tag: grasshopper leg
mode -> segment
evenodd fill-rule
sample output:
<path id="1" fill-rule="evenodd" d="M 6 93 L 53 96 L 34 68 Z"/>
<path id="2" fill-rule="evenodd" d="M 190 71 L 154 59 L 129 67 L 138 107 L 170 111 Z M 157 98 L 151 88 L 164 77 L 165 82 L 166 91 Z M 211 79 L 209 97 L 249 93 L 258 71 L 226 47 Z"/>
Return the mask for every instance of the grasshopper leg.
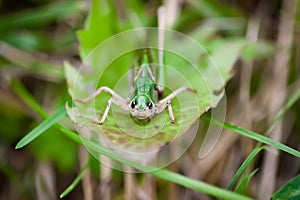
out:
<path id="1" fill-rule="evenodd" d="M 126 111 L 129 111 L 128 104 L 128 102 L 119 95 L 113 90 L 108 87 L 104 86 L 102 87 L 101 87 L 91 95 L 89 97 L 82 99 L 77 99 L 73 100 L 82 103 L 86 103 L 91 101 L 103 91 L 111 95 L 112 96 L 109 100 L 107 104 L 106 108 L 102 117 L 100 121 L 96 121 L 95 123 L 101 125 L 105 120 L 107 116 L 111 106 L 111 103 L 113 103 L 118 106 L 122 109 Z"/>
<path id="2" fill-rule="evenodd" d="M 182 87 L 178 89 L 173 92 L 169 95 L 163 99 L 158 102 L 162 104 L 164 103 L 168 101 L 168 100 L 172 100 L 174 98 L 180 93 L 184 91 L 187 91 L 195 93 L 196 91 L 190 88 L 186 87 Z"/>
<path id="3" fill-rule="evenodd" d="M 95 124 L 102 125 L 104 122 L 107 116 L 111 106 L 112 100 L 112 98 L 110 98 L 108 102 L 104 113 L 100 121 L 95 121 Z"/>
<path id="4" fill-rule="evenodd" d="M 86 103 L 91 101 L 103 91 L 111 95 L 112 97 L 112 103 L 116 104 L 118 106 L 122 109 L 126 111 L 130 110 L 129 109 L 128 106 L 128 102 L 113 90 L 108 87 L 104 86 L 102 87 L 101 87 L 91 95 L 89 97 L 82 99 L 77 99 L 73 100 L 82 103 Z"/>
<path id="5" fill-rule="evenodd" d="M 162 112 L 168 107 L 168 110 L 169 116 L 173 125 L 175 122 L 175 118 L 171 104 L 171 100 L 166 100 L 168 101 L 160 102 L 158 103 L 157 106 L 156 114 L 158 114 Z"/>
<path id="6" fill-rule="evenodd" d="M 161 97 L 162 97 L 164 92 L 165 78 L 165 67 L 166 65 L 164 53 L 165 34 L 166 22 L 166 16 L 165 7 L 161 6 L 158 10 L 157 14 L 158 18 L 158 58 L 159 68 L 157 72 L 158 74 L 157 86 L 157 90 L 160 98 Z"/>
<path id="7" fill-rule="evenodd" d="M 156 114 L 158 114 L 165 110 L 167 106 L 169 114 L 172 124 L 176 123 L 175 122 L 175 118 L 171 104 L 171 100 L 177 96 L 180 93 L 184 91 L 188 91 L 196 93 L 194 92 L 196 91 L 190 88 L 185 87 L 181 87 L 173 92 L 168 96 L 161 100 L 157 103 L 157 109 Z"/>
<path id="8" fill-rule="evenodd" d="M 172 107 L 171 105 L 171 101 L 169 100 L 168 99 L 167 103 L 169 115 L 172 123 L 173 125 L 175 123 L 175 119 Z"/>

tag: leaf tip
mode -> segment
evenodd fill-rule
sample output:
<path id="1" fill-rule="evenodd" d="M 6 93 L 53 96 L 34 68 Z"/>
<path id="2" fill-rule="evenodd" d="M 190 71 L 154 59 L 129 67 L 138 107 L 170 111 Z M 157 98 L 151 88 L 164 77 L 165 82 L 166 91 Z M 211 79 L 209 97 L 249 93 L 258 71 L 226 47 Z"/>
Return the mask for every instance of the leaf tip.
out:
<path id="1" fill-rule="evenodd" d="M 23 147 L 23 146 L 19 141 L 15 147 L 15 150 L 17 150 Z"/>

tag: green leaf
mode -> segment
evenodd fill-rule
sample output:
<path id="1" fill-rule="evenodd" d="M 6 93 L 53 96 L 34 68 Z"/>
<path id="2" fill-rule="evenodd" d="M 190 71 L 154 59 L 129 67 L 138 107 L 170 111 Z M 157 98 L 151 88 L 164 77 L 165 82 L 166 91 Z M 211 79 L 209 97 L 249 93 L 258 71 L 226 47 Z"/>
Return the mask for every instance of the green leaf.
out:
<path id="1" fill-rule="evenodd" d="M 201 61 L 201 54 L 205 53 L 202 47 L 190 38 L 174 31 L 166 31 L 166 43 L 165 47 L 166 51 L 166 64 L 171 67 L 166 67 L 166 88 L 173 91 L 181 87 L 188 87 L 196 90 L 196 94 L 189 92 L 182 92 L 172 102 L 173 111 L 176 118 L 176 123 L 172 125 L 169 119 L 168 113 L 164 112 L 154 117 L 151 121 L 151 125 L 146 125 L 142 126 L 135 124 L 127 111 L 126 113 L 113 104 L 104 124 L 100 126 L 93 123 L 102 116 L 110 95 L 105 94 L 101 94 L 89 103 L 83 104 L 76 102 L 74 107 L 67 111 L 69 116 L 77 125 L 89 127 L 91 134 L 98 135 L 102 135 L 111 141 L 110 144 L 121 150 L 128 156 L 128 152 L 136 152 L 143 153 L 156 151 L 166 144 L 184 135 L 194 123 L 195 125 L 199 117 L 211 107 L 215 107 L 223 96 L 224 92 L 223 90 L 227 80 L 232 76 L 231 72 L 233 65 L 238 58 L 241 50 L 245 44 L 245 41 L 240 39 L 223 40 L 221 39 L 212 41 L 213 46 L 210 50 L 210 57 L 204 57 Z M 157 45 L 156 38 L 157 34 L 157 29 L 153 28 L 145 29 L 131 30 L 119 34 L 114 37 L 108 39 L 96 47 L 84 62 L 83 66 L 77 74 L 69 64 L 65 64 L 65 72 L 68 82 L 69 92 L 72 98 L 85 98 L 101 86 L 106 86 L 114 89 L 117 93 L 125 98 L 130 96 L 130 89 L 127 78 L 131 66 L 136 64 L 138 52 L 133 50 L 147 47 L 144 43 L 141 35 L 149 35 L 149 45 L 154 48 L 153 53 L 153 63 L 157 63 Z M 171 92 L 166 91 L 165 97 Z M 141 42 L 139 42 L 138 38 L 141 38 Z M 111 48 L 116 46 L 119 48 Z"/>
<path id="2" fill-rule="evenodd" d="M 216 106 L 223 96 L 225 84 L 232 76 L 232 69 L 234 64 L 239 57 L 241 51 L 246 44 L 245 39 L 235 38 L 224 39 L 208 37 L 206 42 L 198 43 L 188 36 L 171 30 L 164 30 L 165 42 L 164 49 L 166 61 L 166 71 L 165 96 L 181 87 L 193 88 L 197 93 L 187 92 L 181 92 L 172 102 L 173 111 L 177 122 L 172 124 L 167 112 L 163 112 L 152 118 L 149 124 L 139 124 L 134 121 L 128 112 L 123 111 L 113 104 L 104 124 L 100 126 L 94 123 L 102 116 L 110 97 L 106 93 L 101 94 L 89 103 L 82 104 L 75 101 L 73 107 L 67 110 L 69 116 L 77 126 L 79 131 L 87 127 L 89 131 L 85 136 L 91 139 L 100 137 L 101 142 L 130 159 L 143 159 L 141 163 L 147 163 L 163 147 L 171 142 L 175 143 L 179 137 L 182 142 L 179 146 L 184 150 L 188 147 L 196 133 L 195 129 L 187 134 L 193 125 L 197 127 L 199 117 L 210 108 Z M 132 66 L 136 66 L 140 49 L 150 48 L 153 52 L 153 58 L 152 63 L 158 63 L 158 28 L 145 28 L 129 30 L 121 33 L 116 32 L 120 26 L 118 22 L 113 16 L 113 10 L 111 4 L 103 0 L 93 0 L 85 29 L 78 32 L 78 36 L 81 44 L 80 50 L 83 63 L 78 72 L 69 64 L 65 63 L 65 75 L 68 82 L 68 90 L 73 99 L 80 99 L 88 97 L 101 86 L 110 87 L 124 98 L 130 98 L 130 88 L 127 77 Z M 154 76 L 158 77 L 158 73 L 154 72 Z"/>
<path id="3" fill-rule="evenodd" d="M 281 188 L 274 194 L 273 194 L 271 199 L 274 200 L 283 200 L 281 199 L 288 200 L 295 200 L 300 199 L 300 175 L 298 175 L 289 181 Z"/>
<path id="4" fill-rule="evenodd" d="M 30 132 L 18 142 L 15 148 L 16 149 L 22 148 L 39 136 L 46 130 L 59 120 L 61 118 L 64 116 L 65 116 L 65 108 L 64 106 L 57 110 L 57 112 L 47 119 L 40 124 L 34 129 Z"/>
<path id="5" fill-rule="evenodd" d="M 84 30 L 79 30 L 77 33 L 80 43 L 80 50 L 81 58 L 83 59 L 101 42 L 106 39 L 113 34 L 113 31 L 115 23 L 113 23 L 116 15 L 113 14 L 110 6 L 109 1 L 103 0 L 92 0 L 91 2 L 89 15 L 88 16 Z"/>

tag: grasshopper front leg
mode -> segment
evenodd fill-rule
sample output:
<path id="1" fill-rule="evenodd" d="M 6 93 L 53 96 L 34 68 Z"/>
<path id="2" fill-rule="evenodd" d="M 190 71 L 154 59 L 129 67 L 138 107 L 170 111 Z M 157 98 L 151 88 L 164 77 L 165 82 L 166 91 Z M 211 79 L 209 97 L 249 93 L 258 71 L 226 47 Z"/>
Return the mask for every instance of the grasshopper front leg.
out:
<path id="1" fill-rule="evenodd" d="M 113 103 L 118 106 L 122 109 L 126 111 L 129 111 L 128 104 L 128 102 L 114 91 L 108 87 L 104 86 L 102 87 L 101 87 L 88 97 L 83 99 L 77 99 L 73 100 L 82 103 L 86 103 L 91 101 L 103 91 L 111 95 L 112 96 L 109 100 L 107 104 L 106 108 L 102 117 L 100 121 L 96 121 L 95 123 L 101 125 L 105 120 L 107 116 L 111 106 L 111 103 Z"/>
<path id="2" fill-rule="evenodd" d="M 182 87 L 176 90 L 166 97 L 158 102 L 157 105 L 156 115 L 162 112 L 168 107 L 168 110 L 169 114 L 172 124 L 176 123 L 175 122 L 175 118 L 171 104 L 171 100 L 175 98 L 178 94 L 184 91 L 189 91 L 195 93 L 195 90 L 186 87 Z"/>
<path id="3" fill-rule="evenodd" d="M 171 100 L 169 100 L 162 102 L 163 101 L 159 101 L 156 106 L 157 110 L 156 110 L 155 114 L 158 114 L 162 112 L 166 109 L 167 106 L 168 108 L 169 116 L 173 125 L 175 122 L 175 118 L 171 104 Z"/>

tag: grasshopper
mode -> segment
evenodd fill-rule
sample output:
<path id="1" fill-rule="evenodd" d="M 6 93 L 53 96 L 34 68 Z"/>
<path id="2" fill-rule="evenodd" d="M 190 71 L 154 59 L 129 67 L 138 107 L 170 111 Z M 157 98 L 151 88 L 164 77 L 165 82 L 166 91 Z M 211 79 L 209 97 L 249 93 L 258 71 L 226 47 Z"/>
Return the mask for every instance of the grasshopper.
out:
<path id="1" fill-rule="evenodd" d="M 109 87 L 103 86 L 96 90 L 93 94 L 86 98 L 82 99 L 75 99 L 76 102 L 86 103 L 91 101 L 102 92 L 105 92 L 111 95 L 106 108 L 102 117 L 99 121 L 94 122 L 99 125 L 103 124 L 109 112 L 112 103 L 113 103 L 125 111 L 129 112 L 131 116 L 135 119 L 139 121 L 147 121 L 151 119 L 156 115 L 161 114 L 167 107 L 169 113 L 170 119 L 173 125 L 175 122 L 175 118 L 172 107 L 171 102 L 180 92 L 186 91 L 195 92 L 192 88 L 182 87 L 174 91 L 169 95 L 161 100 L 162 95 L 163 97 L 164 90 L 163 86 L 164 80 L 164 65 L 164 52 L 163 54 L 164 36 L 163 31 L 164 25 L 164 21 L 163 12 L 159 10 L 159 19 L 158 42 L 159 49 L 158 50 L 159 73 L 158 80 L 154 75 L 154 69 L 151 69 L 150 59 L 150 55 L 148 50 L 145 51 L 142 57 L 142 62 L 134 77 L 132 86 L 133 90 L 132 91 L 131 97 L 128 101 L 122 97 Z"/>

